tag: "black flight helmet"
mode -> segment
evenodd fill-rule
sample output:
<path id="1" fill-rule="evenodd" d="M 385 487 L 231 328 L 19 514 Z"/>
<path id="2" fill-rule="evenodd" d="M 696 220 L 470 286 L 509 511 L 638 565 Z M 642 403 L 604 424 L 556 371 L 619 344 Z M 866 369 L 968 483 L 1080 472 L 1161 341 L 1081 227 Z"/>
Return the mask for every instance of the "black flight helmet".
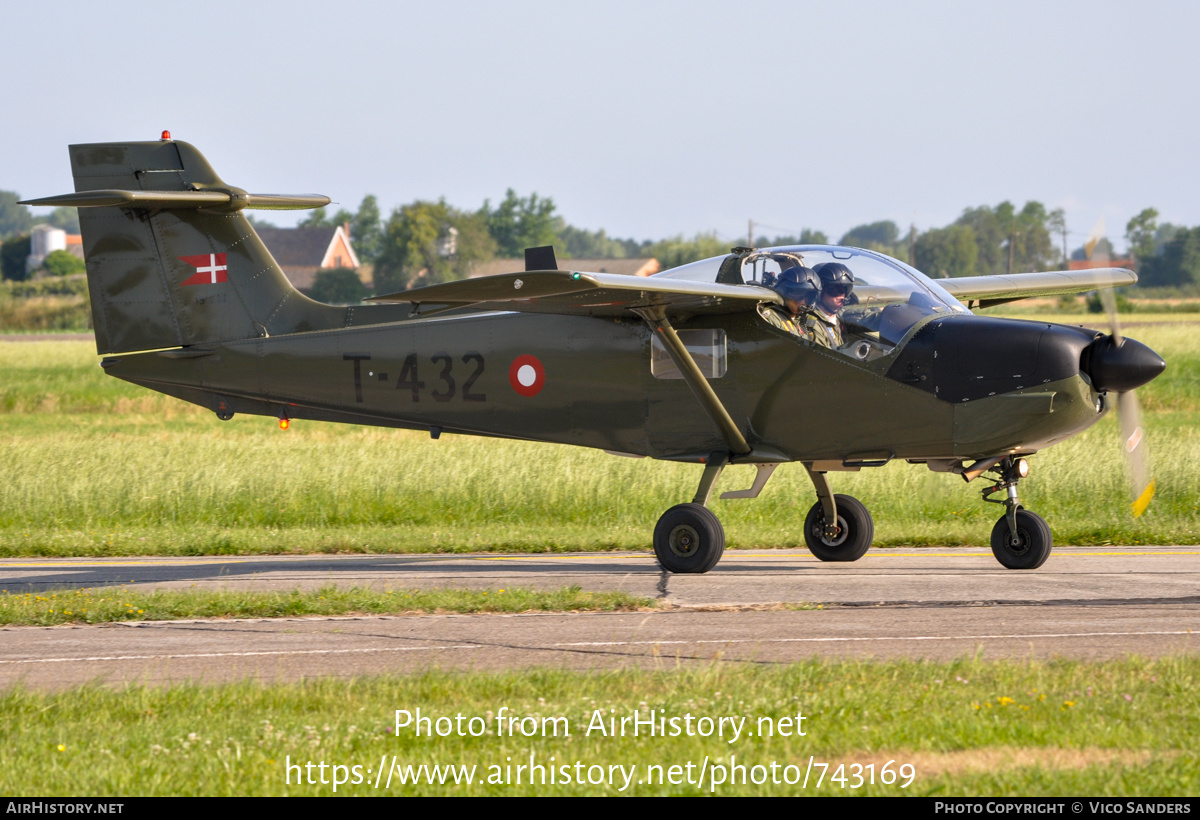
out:
<path id="1" fill-rule="evenodd" d="M 786 300 L 791 300 L 804 304 L 812 304 L 820 291 L 821 285 L 817 275 L 813 270 L 802 266 L 792 266 L 783 271 L 776 277 L 773 288 L 777 292 Z"/>
<path id="2" fill-rule="evenodd" d="M 847 297 L 851 296 L 855 282 L 853 274 L 848 267 L 839 262 L 827 262 L 816 266 L 814 270 L 819 279 L 822 291 L 835 295 L 843 291 Z"/>

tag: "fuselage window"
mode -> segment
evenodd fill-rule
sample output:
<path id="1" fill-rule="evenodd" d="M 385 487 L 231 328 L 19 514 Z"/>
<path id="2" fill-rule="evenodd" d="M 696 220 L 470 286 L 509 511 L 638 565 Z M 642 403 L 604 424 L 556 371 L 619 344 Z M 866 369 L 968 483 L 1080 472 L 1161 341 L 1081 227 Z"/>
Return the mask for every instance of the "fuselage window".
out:
<path id="1" fill-rule="evenodd" d="M 724 377 L 726 370 L 726 332 L 722 329 L 695 329 L 677 331 L 679 337 L 704 376 L 709 379 Z M 657 336 L 653 336 L 651 343 L 651 372 L 654 377 L 660 379 L 682 379 L 683 375 L 676 365 L 666 348 Z"/>

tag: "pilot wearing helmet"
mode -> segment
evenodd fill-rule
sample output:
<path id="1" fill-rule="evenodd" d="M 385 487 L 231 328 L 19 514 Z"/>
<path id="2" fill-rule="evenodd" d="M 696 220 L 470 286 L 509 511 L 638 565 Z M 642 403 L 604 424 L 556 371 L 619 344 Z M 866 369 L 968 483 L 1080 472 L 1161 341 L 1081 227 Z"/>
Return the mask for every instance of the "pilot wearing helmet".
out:
<path id="1" fill-rule="evenodd" d="M 770 286 L 774 290 L 783 298 L 783 306 L 768 304 L 760 305 L 759 310 L 764 319 L 774 326 L 799 337 L 811 341 L 816 341 L 811 330 L 807 325 L 807 314 L 813 310 L 812 306 L 820 291 L 820 283 L 818 277 L 811 269 L 800 266 L 793 266 L 781 272 Z"/>
<path id="2" fill-rule="evenodd" d="M 814 304 L 814 309 L 808 312 L 804 318 L 805 327 L 812 335 L 813 341 L 832 349 L 840 348 L 844 343 L 842 324 L 837 314 L 844 307 L 852 292 L 855 280 L 852 272 L 841 262 L 828 262 L 815 266 L 814 271 L 820 282 L 820 293 Z"/>

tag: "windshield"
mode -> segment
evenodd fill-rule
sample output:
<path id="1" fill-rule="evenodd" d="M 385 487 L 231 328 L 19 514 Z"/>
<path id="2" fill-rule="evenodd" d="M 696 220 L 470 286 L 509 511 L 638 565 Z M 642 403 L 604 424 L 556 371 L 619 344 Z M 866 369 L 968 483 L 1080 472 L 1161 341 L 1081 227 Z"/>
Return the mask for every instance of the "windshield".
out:
<path id="1" fill-rule="evenodd" d="M 837 314 L 844 326 L 845 341 L 838 350 L 859 359 L 869 360 L 888 353 L 917 322 L 927 316 L 942 313 L 967 313 L 966 308 L 946 291 L 920 272 L 897 260 L 870 251 L 836 246 L 790 246 L 752 250 L 697 262 L 662 272 L 658 276 L 704 282 L 741 283 L 772 286 L 775 275 L 787 268 L 799 265 L 810 268 L 829 262 L 838 262 L 850 269 L 854 279 L 853 291 Z"/>

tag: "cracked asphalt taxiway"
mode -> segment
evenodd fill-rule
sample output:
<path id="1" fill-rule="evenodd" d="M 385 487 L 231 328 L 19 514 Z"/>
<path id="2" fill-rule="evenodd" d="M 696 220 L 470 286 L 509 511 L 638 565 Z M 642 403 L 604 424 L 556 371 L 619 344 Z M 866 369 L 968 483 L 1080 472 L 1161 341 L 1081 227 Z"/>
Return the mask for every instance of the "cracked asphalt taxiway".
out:
<path id="1" fill-rule="evenodd" d="M 55 688 L 91 681 L 164 683 L 191 680 L 214 682 L 246 678 L 276 680 L 445 669 L 498 669 L 549 666 L 589 669 L 723 661 L 773 665 L 812 657 L 895 658 L 1112 658 L 1132 654 L 1151 656 L 1200 651 L 1200 548 L 1194 547 L 1057 548 L 1043 568 L 1028 572 L 1004 570 L 985 548 L 873 549 L 860 562 L 830 565 L 800 550 L 728 551 L 716 569 L 704 575 L 664 575 L 648 553 L 226 557 L 78 559 L 9 559 L 0 561 L 0 586 L 12 593 L 122 585 L 145 588 L 293 589 L 333 583 L 391 589 L 439 587 L 501 588 L 579 586 L 586 590 L 621 590 L 657 600 L 661 610 L 627 613 L 551 613 L 182 621 L 0 629 L 0 684 Z"/>

